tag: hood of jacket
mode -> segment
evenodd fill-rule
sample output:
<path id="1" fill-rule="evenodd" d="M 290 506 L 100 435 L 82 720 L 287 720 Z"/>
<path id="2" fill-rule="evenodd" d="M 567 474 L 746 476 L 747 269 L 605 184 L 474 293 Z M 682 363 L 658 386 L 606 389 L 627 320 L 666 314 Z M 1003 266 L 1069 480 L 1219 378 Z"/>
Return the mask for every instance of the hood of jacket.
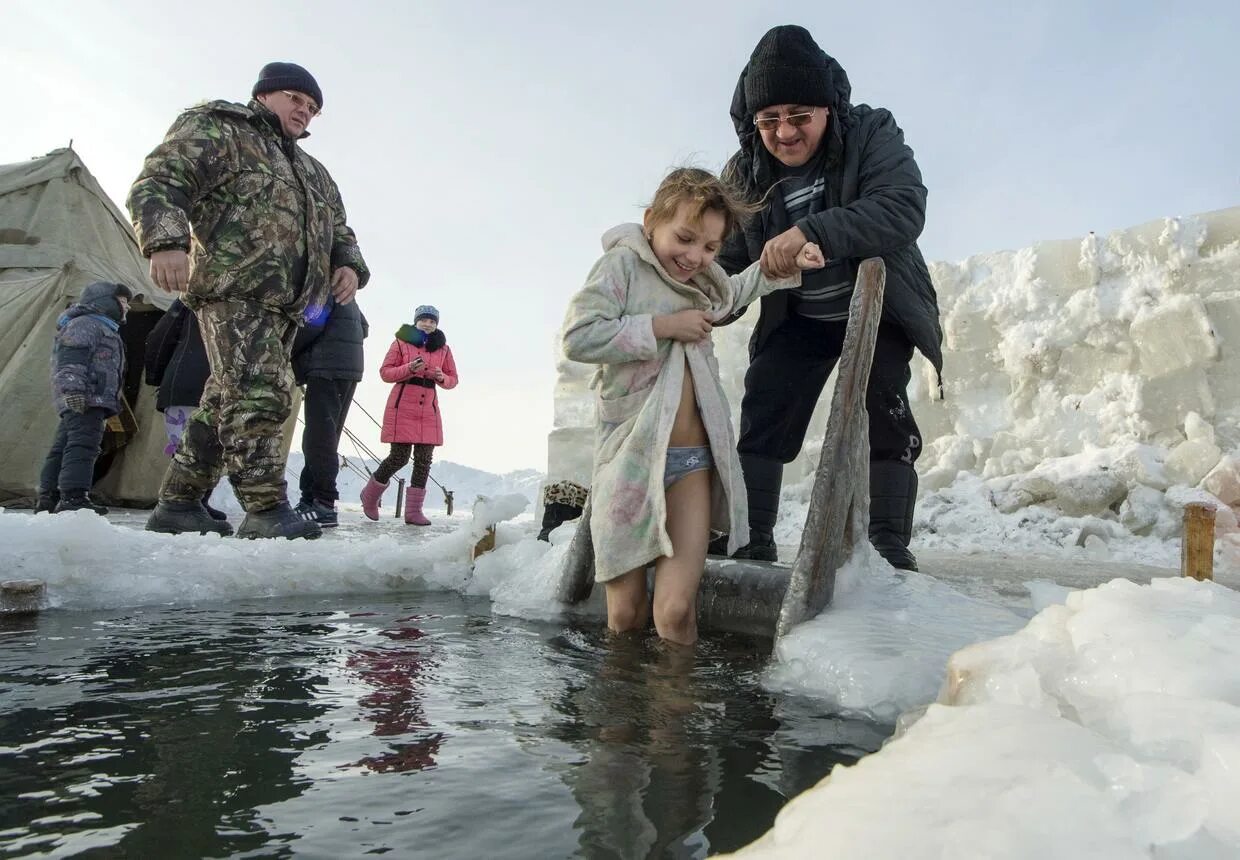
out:
<path id="1" fill-rule="evenodd" d="M 651 265 L 668 287 L 678 293 L 697 300 L 705 300 L 713 310 L 730 305 L 733 289 L 723 268 L 715 263 L 686 282 L 679 281 L 668 274 L 647 239 L 642 225 L 635 223 L 624 223 L 611 228 L 603 234 L 602 245 L 605 252 L 618 248 L 625 248 L 633 251 L 645 262 Z"/>

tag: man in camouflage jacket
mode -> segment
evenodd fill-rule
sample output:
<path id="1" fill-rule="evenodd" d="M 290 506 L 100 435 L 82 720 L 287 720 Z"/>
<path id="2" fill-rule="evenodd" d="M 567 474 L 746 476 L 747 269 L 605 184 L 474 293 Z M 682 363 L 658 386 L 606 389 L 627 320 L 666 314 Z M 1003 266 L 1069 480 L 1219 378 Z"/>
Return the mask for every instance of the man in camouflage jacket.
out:
<path id="1" fill-rule="evenodd" d="M 292 401 L 290 350 L 297 327 L 332 297 L 346 305 L 369 276 L 337 188 L 326 168 L 297 145 L 324 102 L 319 85 L 305 69 L 292 63 L 270 63 L 262 69 L 248 105 L 217 100 L 188 109 L 175 122 L 162 143 L 150 153 L 127 201 L 142 252 L 151 259 L 151 277 L 161 289 L 179 292 L 198 318 L 211 371 L 200 405 L 167 472 L 148 529 L 165 532 L 229 532 L 229 527 L 210 518 L 200 501 L 225 470 L 247 514 L 238 537 L 318 537 L 318 524 L 296 515 L 287 503 L 281 435 Z"/>

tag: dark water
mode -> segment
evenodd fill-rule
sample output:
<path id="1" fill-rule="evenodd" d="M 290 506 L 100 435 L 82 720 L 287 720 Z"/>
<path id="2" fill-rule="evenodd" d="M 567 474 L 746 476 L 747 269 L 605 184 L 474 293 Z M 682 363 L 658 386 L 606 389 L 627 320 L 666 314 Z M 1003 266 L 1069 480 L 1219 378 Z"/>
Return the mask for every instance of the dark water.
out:
<path id="1" fill-rule="evenodd" d="M 430 593 L 401 601 L 340 598 L 98 612 L 56 612 L 0 629 L 0 856 L 119 857 L 346 857 L 389 853 L 403 857 L 693 857 L 740 848 L 766 831 L 787 799 L 882 742 L 887 728 L 832 718 L 816 702 L 773 697 L 758 686 L 764 649 L 746 639 L 708 639 L 689 657 L 649 641 L 609 640 L 601 629 L 577 629 L 492 616 L 488 602 Z"/>

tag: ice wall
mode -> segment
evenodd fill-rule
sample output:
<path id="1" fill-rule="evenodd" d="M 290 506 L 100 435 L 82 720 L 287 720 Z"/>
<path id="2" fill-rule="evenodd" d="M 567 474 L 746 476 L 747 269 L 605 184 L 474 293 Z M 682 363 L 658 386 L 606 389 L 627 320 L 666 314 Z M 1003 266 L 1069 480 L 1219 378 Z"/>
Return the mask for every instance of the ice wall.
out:
<path id="1" fill-rule="evenodd" d="M 1205 490 L 1228 505 L 1240 506 L 1240 207 L 1189 217 L 1169 218 L 1104 235 L 1041 243 L 1016 251 L 977 255 L 959 263 L 931 264 L 945 332 L 944 399 L 938 399 L 932 367 L 918 354 L 909 393 L 927 445 L 917 465 L 924 494 L 945 487 L 966 473 L 994 480 L 1002 507 L 1051 502 L 1082 513 L 1115 510 L 1128 499 L 1130 526 L 1138 532 L 1170 489 L 1183 501 L 1186 489 Z M 555 427 L 549 439 L 548 476 L 589 482 L 594 403 L 587 385 L 592 368 L 560 360 L 555 401 Z M 716 351 L 735 415 L 738 411 L 750 332 L 758 314 L 756 306 L 739 322 L 715 331 Z M 811 474 L 821 445 L 833 378 L 819 406 L 802 454 L 785 472 L 786 488 Z M 1054 466 L 1062 458 L 1075 458 L 1072 468 Z"/>

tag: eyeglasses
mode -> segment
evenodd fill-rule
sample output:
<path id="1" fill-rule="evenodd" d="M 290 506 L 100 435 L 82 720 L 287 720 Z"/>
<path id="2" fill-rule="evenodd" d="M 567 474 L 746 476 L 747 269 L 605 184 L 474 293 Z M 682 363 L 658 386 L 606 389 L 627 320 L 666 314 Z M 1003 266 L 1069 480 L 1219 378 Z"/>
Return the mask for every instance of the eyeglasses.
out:
<path id="1" fill-rule="evenodd" d="M 306 108 L 313 118 L 321 115 L 321 110 L 318 104 L 313 100 L 295 91 L 285 90 L 280 90 L 284 95 L 290 99 L 297 108 Z"/>
<path id="2" fill-rule="evenodd" d="M 811 122 L 818 108 L 812 108 L 808 111 L 776 116 L 755 116 L 753 123 L 760 131 L 773 131 L 779 128 L 782 123 L 787 122 L 791 127 L 798 128 L 806 125 Z"/>

